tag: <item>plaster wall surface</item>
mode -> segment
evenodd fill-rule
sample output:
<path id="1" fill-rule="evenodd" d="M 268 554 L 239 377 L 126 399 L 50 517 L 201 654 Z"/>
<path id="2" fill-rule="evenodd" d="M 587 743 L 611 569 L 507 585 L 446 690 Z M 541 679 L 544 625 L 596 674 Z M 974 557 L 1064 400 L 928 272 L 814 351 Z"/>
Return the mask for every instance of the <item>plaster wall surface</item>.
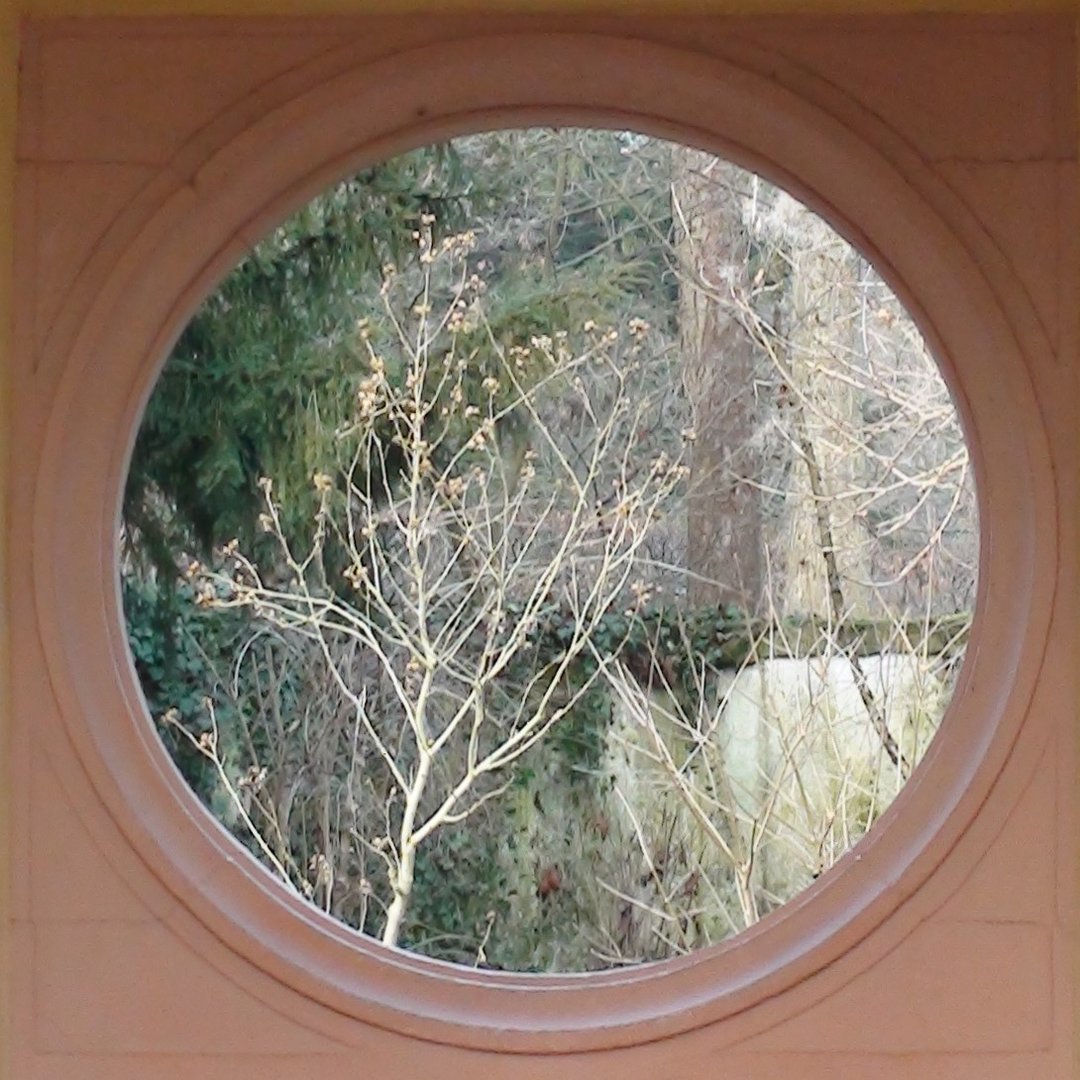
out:
<path id="1" fill-rule="evenodd" d="M 1066 16 L 740 19 L 711 17 L 371 16 L 310 20 L 54 20 L 24 23 L 14 199 L 14 343 L 5 381 L 10 402 L 8 571 L 10 652 L 8 971 L 10 1072 L 14 1078 L 224 1078 L 470 1076 L 696 1077 L 990 1080 L 1074 1076 L 1077 628 L 1077 141 L 1074 22 Z M 811 107 L 827 129 L 871 147 L 898 183 L 875 198 L 838 167 L 810 190 L 836 214 L 859 203 L 847 231 L 896 263 L 883 266 L 932 325 L 935 303 L 903 269 L 936 258 L 934 243 L 954 245 L 974 284 L 947 282 L 976 318 L 985 301 L 1000 319 L 981 356 L 957 357 L 956 388 L 975 414 L 1009 416 L 1009 386 L 1023 387 L 1016 432 L 980 432 L 1001 456 L 1018 437 L 1032 463 L 1033 505 L 1047 512 L 1030 549 L 1034 598 L 1038 640 L 1017 646 L 1017 678 L 1030 689 L 1010 734 L 987 749 L 995 761 L 963 828 L 937 846 L 914 891 L 886 881 L 896 899 L 883 921 L 859 917 L 830 961 L 722 1016 L 705 1009 L 681 1031 L 658 1021 L 637 1039 L 599 1029 L 584 1052 L 570 1040 L 457 1039 L 452 1025 L 398 1032 L 317 1001 L 272 963 L 258 964 L 200 906 L 186 880 L 164 873 L 143 834 L 168 832 L 158 805 L 126 806 L 106 763 L 111 716 L 100 711 L 83 737 L 85 701 L 109 702 L 107 686 L 126 678 L 121 641 L 93 677 L 103 697 L 67 687 L 56 656 L 98 656 L 100 597 L 110 589 L 109 540 L 86 534 L 89 556 L 76 566 L 54 564 L 76 541 L 52 538 L 70 525 L 47 511 L 60 487 L 71 496 L 73 532 L 96 518 L 103 537 L 123 462 L 124 432 L 97 456 L 63 457 L 67 446 L 92 446 L 96 415 L 133 422 L 154 365 L 200 295 L 306 188 L 293 185 L 307 154 L 325 181 L 345 168 L 289 108 L 325 87 L 406 52 L 437 69 L 441 48 L 487 42 L 471 88 L 504 118 L 592 115 L 554 95 L 550 79 L 518 68 L 531 43 L 555 35 L 576 50 L 592 39 L 619 39 L 595 52 L 615 87 L 605 115 L 617 116 L 618 88 L 637 80 L 662 88 L 665 56 L 706 72 L 713 61 Z M 402 118 L 403 140 L 462 126 L 432 97 L 431 114 Z M 799 187 L 804 140 L 794 128 L 769 161 Z M 926 206 L 944 231 L 897 238 L 909 204 Z M 687 137 L 709 128 L 707 95 L 676 126 Z M 265 155 L 267 181 L 233 184 L 231 170 Z M 1011 497 L 1028 506 L 1016 476 L 991 493 L 1000 522 Z M 1009 609 L 1009 584 L 998 579 L 985 618 Z M 175 800 L 177 843 L 198 809 Z M 934 806 L 935 792 L 925 783 L 900 810 Z M 393 109 L 392 89 L 373 87 L 371 109 Z M 177 246 L 175 223 L 208 235 Z M 200 879 L 211 891 L 220 869 L 207 860 Z M 942 327 L 945 343 L 984 340 Z M 143 338 L 135 345 L 114 329 L 129 322 Z M 151 272 L 175 287 L 176 307 Z M 826 906 L 842 885 L 810 901 Z M 141 366 L 113 360 L 140 353 Z"/>

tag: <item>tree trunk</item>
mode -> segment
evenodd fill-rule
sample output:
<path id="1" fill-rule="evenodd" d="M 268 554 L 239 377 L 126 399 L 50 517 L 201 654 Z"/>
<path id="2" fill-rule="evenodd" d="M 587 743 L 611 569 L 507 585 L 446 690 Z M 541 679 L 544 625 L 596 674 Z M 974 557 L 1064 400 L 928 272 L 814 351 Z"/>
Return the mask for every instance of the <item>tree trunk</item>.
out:
<path id="1" fill-rule="evenodd" d="M 387 909 L 386 921 L 381 940 L 383 944 L 394 946 L 398 944 L 401 929 L 412 893 L 417 850 L 416 827 L 421 801 L 431 774 L 432 760 L 427 752 L 421 750 L 416 770 L 407 794 L 399 836 L 396 871 L 392 875 L 393 898 Z"/>
<path id="2" fill-rule="evenodd" d="M 673 194 L 681 235 L 679 240 L 680 288 L 679 318 L 684 382 L 692 409 L 694 436 L 688 494 L 687 591 L 690 604 L 732 604 L 753 615 L 760 610 L 764 580 L 761 501 L 756 482 L 760 473 L 760 416 L 756 392 L 757 350 L 740 320 L 733 299 L 747 292 L 748 245 L 742 210 L 743 198 L 736 187 L 739 170 L 700 152 L 682 148 L 675 152 Z"/>
<path id="3" fill-rule="evenodd" d="M 842 374 L 855 355 L 854 327 L 857 304 L 856 259 L 850 247 L 812 212 L 785 195 L 783 247 L 789 252 L 790 280 L 787 302 L 774 319 L 786 339 L 783 376 L 791 384 L 785 391 L 793 418 L 791 436 L 795 458 L 787 498 L 788 509 L 775 561 L 784 571 L 779 614 L 838 618 L 865 618 L 877 613 L 870 585 L 869 535 L 858 516 L 861 456 L 857 440 L 860 430 L 858 393 Z"/>

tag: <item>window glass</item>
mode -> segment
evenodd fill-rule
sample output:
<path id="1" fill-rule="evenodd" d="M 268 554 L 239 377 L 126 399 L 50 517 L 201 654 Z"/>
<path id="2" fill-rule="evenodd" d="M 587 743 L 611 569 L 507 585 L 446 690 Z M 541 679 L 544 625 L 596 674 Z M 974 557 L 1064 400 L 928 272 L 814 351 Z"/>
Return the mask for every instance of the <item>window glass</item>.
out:
<path id="1" fill-rule="evenodd" d="M 680 956 L 741 932 L 802 891 L 861 840 L 917 767 L 942 719 L 966 644 L 975 594 L 979 529 L 967 449 L 947 387 L 911 318 L 870 264 L 814 213 L 761 178 L 706 153 L 628 132 L 535 128 L 473 136 L 415 151 L 353 176 L 313 201 L 258 245 L 203 304 L 169 357 L 142 421 L 126 487 L 120 565 L 130 646 L 154 725 L 198 799 L 273 876 L 336 919 L 391 946 L 473 967 L 545 972 L 599 970 Z"/>

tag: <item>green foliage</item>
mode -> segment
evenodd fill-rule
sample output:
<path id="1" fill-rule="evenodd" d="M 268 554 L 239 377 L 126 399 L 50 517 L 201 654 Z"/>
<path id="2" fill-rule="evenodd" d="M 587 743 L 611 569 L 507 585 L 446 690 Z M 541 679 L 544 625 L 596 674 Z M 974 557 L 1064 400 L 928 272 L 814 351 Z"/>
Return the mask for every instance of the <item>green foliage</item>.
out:
<path id="1" fill-rule="evenodd" d="M 581 695 L 568 715 L 554 728 L 550 738 L 550 749 L 564 761 L 571 777 L 580 777 L 582 782 L 595 775 L 600 765 L 605 746 L 605 737 L 612 720 L 613 704 L 610 693 L 601 683 L 593 683 Z"/>
<path id="2" fill-rule="evenodd" d="M 228 691 L 228 679 L 234 660 L 251 631 L 249 623 L 238 614 L 197 605 L 192 586 L 185 581 L 176 585 L 164 599 L 154 583 L 129 577 L 124 581 L 123 600 L 128 626 L 128 638 L 137 675 L 150 712 L 173 759 L 197 795 L 222 817 L 227 815 L 214 768 L 165 717 L 171 713 L 184 728 L 196 734 L 209 730 L 208 702 L 215 709 L 220 728 L 229 736 L 235 731 L 235 696 Z"/>
<path id="3" fill-rule="evenodd" d="M 436 146 L 394 159 L 342 183 L 301 210 L 256 247 L 205 302 L 178 340 L 147 406 L 133 455 L 123 510 L 136 549 L 164 568 L 168 552 L 197 545 L 204 551 L 237 536 L 251 550 L 258 549 L 259 477 L 272 476 L 286 499 L 292 534 L 306 527 L 315 505 L 309 489 L 312 472 L 333 460 L 333 432 L 351 418 L 356 385 L 360 376 L 354 328 L 377 302 L 380 269 L 409 252 L 422 214 L 434 214 L 438 229 L 453 230 L 484 197 L 466 191 L 459 155 L 450 147 Z"/>
<path id="4" fill-rule="evenodd" d="M 497 828 L 477 829 L 477 822 L 470 822 L 470 828 L 445 828 L 418 851 L 413 898 L 402 940 L 403 945 L 426 956 L 467 965 L 475 964 L 489 921 L 503 923 L 511 914 L 515 898 L 509 890 L 506 869 L 498 860 L 499 847 L 507 841 Z"/>
<path id="5" fill-rule="evenodd" d="M 823 618 L 796 616 L 775 620 L 752 618 L 733 605 L 692 607 L 668 604 L 643 606 L 640 611 L 610 611 L 599 618 L 590 637 L 591 649 L 579 665 L 580 674 L 587 676 L 597 663 L 618 659 L 644 685 L 653 684 L 672 689 L 684 688 L 692 693 L 695 670 L 736 670 L 760 657 L 806 657 L 834 653 L 841 639 L 852 656 L 873 655 L 887 650 L 891 641 L 901 639 L 918 647 L 923 653 L 948 658 L 963 650 L 971 620 L 966 613 L 938 617 L 927 625 L 923 620 L 852 619 L 838 626 Z M 533 635 L 535 651 L 532 662 L 547 662 L 560 654 L 573 631 L 574 614 L 563 609 L 545 612 Z"/>

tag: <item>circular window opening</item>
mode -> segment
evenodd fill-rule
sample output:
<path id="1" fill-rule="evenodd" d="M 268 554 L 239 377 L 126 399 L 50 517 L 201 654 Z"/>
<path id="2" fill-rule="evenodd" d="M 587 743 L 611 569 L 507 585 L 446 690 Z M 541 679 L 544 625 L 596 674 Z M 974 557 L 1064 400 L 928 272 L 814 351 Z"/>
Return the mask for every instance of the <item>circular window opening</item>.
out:
<path id="1" fill-rule="evenodd" d="M 942 719 L 964 650 L 975 596 L 979 526 L 965 443 L 948 391 L 914 324 L 868 262 L 809 210 L 759 177 L 702 152 L 628 132 L 534 129 L 471 136 L 397 157 L 324 193 L 258 245 L 205 303 L 182 335 L 145 410 L 125 491 L 121 567 L 128 635 L 143 690 L 161 738 L 196 796 L 270 874 L 336 919 L 387 944 L 471 967 L 544 972 L 597 971 L 683 955 L 745 930 L 812 884 L 871 829 L 918 765 Z"/>

